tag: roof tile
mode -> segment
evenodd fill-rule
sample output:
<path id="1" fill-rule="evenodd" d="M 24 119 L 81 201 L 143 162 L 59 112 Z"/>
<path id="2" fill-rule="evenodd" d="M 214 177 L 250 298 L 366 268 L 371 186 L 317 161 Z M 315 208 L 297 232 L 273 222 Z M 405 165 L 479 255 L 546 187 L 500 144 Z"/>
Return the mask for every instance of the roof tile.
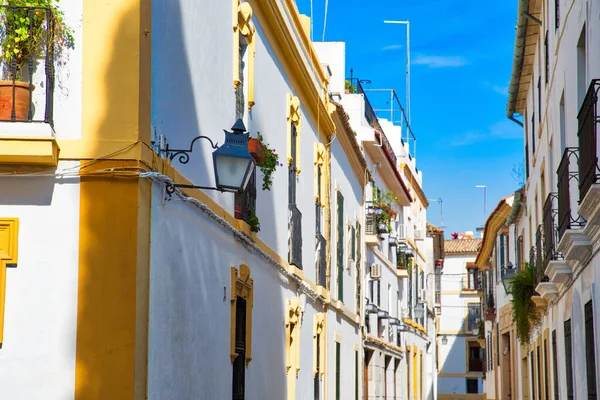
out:
<path id="1" fill-rule="evenodd" d="M 475 254 L 478 252 L 480 247 L 482 243 L 482 239 L 457 239 L 453 240 L 444 240 L 444 249 L 446 253 L 453 254 L 466 254 L 470 253 Z"/>

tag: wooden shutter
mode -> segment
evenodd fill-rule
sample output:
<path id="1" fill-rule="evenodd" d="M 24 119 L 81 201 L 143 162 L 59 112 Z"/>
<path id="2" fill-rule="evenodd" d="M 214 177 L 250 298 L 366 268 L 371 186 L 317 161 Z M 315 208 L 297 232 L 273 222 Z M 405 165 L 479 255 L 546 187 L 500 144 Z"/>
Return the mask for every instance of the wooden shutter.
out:
<path id="1" fill-rule="evenodd" d="M 344 263 L 343 256 L 344 236 L 343 221 L 344 217 L 343 204 L 344 198 L 339 190 L 337 193 L 337 260 L 337 267 L 338 271 L 337 276 L 337 294 L 338 300 L 343 301 L 343 267 Z"/>
<path id="2" fill-rule="evenodd" d="M 587 379 L 588 399 L 597 399 L 596 394 L 597 390 L 596 389 L 595 352 L 594 335 L 594 331 L 593 322 L 594 324 L 592 302 L 591 300 L 585 304 L 585 331 L 586 353 Z"/>
<path id="3" fill-rule="evenodd" d="M 552 331 L 552 349 L 553 365 L 554 387 L 554 399 L 557 400 L 559 399 L 559 394 L 558 371 L 558 366 L 557 351 L 556 334 L 556 330 Z"/>
<path id="4" fill-rule="evenodd" d="M 356 308 L 356 312 L 360 311 L 361 297 L 361 284 L 362 280 L 361 267 L 361 224 L 357 221 L 356 236 L 356 244 L 357 242 L 356 251 Z"/>
<path id="5" fill-rule="evenodd" d="M 335 398 L 336 400 L 340 400 L 341 399 L 340 386 L 341 382 L 340 381 L 340 356 L 341 348 L 340 350 L 341 344 L 338 342 L 336 342 L 336 357 L 335 361 L 336 365 L 335 376 Z"/>
<path id="6" fill-rule="evenodd" d="M 566 371 L 567 393 L 567 399 L 570 400 L 574 398 L 573 391 L 573 374 L 572 353 L 571 330 L 571 319 L 564 322 L 564 331 L 565 353 Z"/>

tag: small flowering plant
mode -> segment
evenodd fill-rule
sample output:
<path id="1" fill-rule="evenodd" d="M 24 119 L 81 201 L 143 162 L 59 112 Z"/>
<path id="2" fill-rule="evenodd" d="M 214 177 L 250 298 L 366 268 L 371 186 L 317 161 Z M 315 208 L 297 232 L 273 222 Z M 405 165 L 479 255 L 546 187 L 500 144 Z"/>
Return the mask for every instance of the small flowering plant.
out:
<path id="1" fill-rule="evenodd" d="M 393 192 L 389 191 L 383 195 L 377 197 L 375 206 L 378 211 L 376 215 L 376 220 L 378 224 L 385 224 L 387 227 L 389 233 L 392 229 L 391 225 L 391 221 L 396 217 L 397 213 L 392 208 L 392 204 L 394 200 Z"/>
<path id="2" fill-rule="evenodd" d="M 262 152 L 260 160 L 257 164 L 263 174 L 263 179 L 262 190 L 270 190 L 272 185 L 272 176 L 277 166 L 283 166 L 283 164 L 279 162 L 279 157 L 275 149 L 271 149 L 265 141 L 262 135 L 259 133 L 257 134 L 259 142 L 262 146 Z"/>

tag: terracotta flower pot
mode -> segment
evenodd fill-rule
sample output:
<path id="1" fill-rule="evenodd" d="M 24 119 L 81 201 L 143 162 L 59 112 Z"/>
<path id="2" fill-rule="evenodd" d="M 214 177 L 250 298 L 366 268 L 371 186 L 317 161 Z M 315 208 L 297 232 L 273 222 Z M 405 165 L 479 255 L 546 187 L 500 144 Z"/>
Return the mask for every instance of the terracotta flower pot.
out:
<path id="1" fill-rule="evenodd" d="M 34 90 L 34 86 L 26 82 L 14 81 L 14 95 L 15 119 L 18 121 L 24 121 L 28 120 L 28 116 L 30 105 L 30 92 Z M 0 81 L 0 120 L 11 120 L 13 105 L 13 81 Z"/>
<path id="2" fill-rule="evenodd" d="M 259 163 L 263 161 L 263 156 L 262 156 L 264 148 L 263 146 L 257 138 L 249 138 L 248 143 L 248 149 L 252 156 L 256 162 L 257 163 Z"/>

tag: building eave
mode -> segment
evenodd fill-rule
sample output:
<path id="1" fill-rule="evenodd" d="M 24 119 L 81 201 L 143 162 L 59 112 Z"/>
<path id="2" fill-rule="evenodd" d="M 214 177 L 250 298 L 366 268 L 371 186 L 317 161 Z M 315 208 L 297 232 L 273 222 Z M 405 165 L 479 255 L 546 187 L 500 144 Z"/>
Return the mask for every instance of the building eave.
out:
<path id="1" fill-rule="evenodd" d="M 509 88 L 507 108 L 507 117 L 513 119 L 515 112 L 522 115 L 526 107 L 527 96 L 533 73 L 533 66 L 535 59 L 535 53 L 540 31 L 540 26 L 525 15 L 534 17 L 539 19 L 541 16 L 541 0 L 519 0 L 518 9 L 518 13 L 512 71 Z"/>
<path id="2" fill-rule="evenodd" d="M 514 194 L 513 194 L 501 200 L 488 218 L 485 224 L 484 234 L 482 244 L 476 258 L 475 263 L 476 266 L 481 269 L 487 269 L 497 235 L 499 230 L 504 226 L 506 221 L 512 210 L 512 205 L 514 198 Z"/>

